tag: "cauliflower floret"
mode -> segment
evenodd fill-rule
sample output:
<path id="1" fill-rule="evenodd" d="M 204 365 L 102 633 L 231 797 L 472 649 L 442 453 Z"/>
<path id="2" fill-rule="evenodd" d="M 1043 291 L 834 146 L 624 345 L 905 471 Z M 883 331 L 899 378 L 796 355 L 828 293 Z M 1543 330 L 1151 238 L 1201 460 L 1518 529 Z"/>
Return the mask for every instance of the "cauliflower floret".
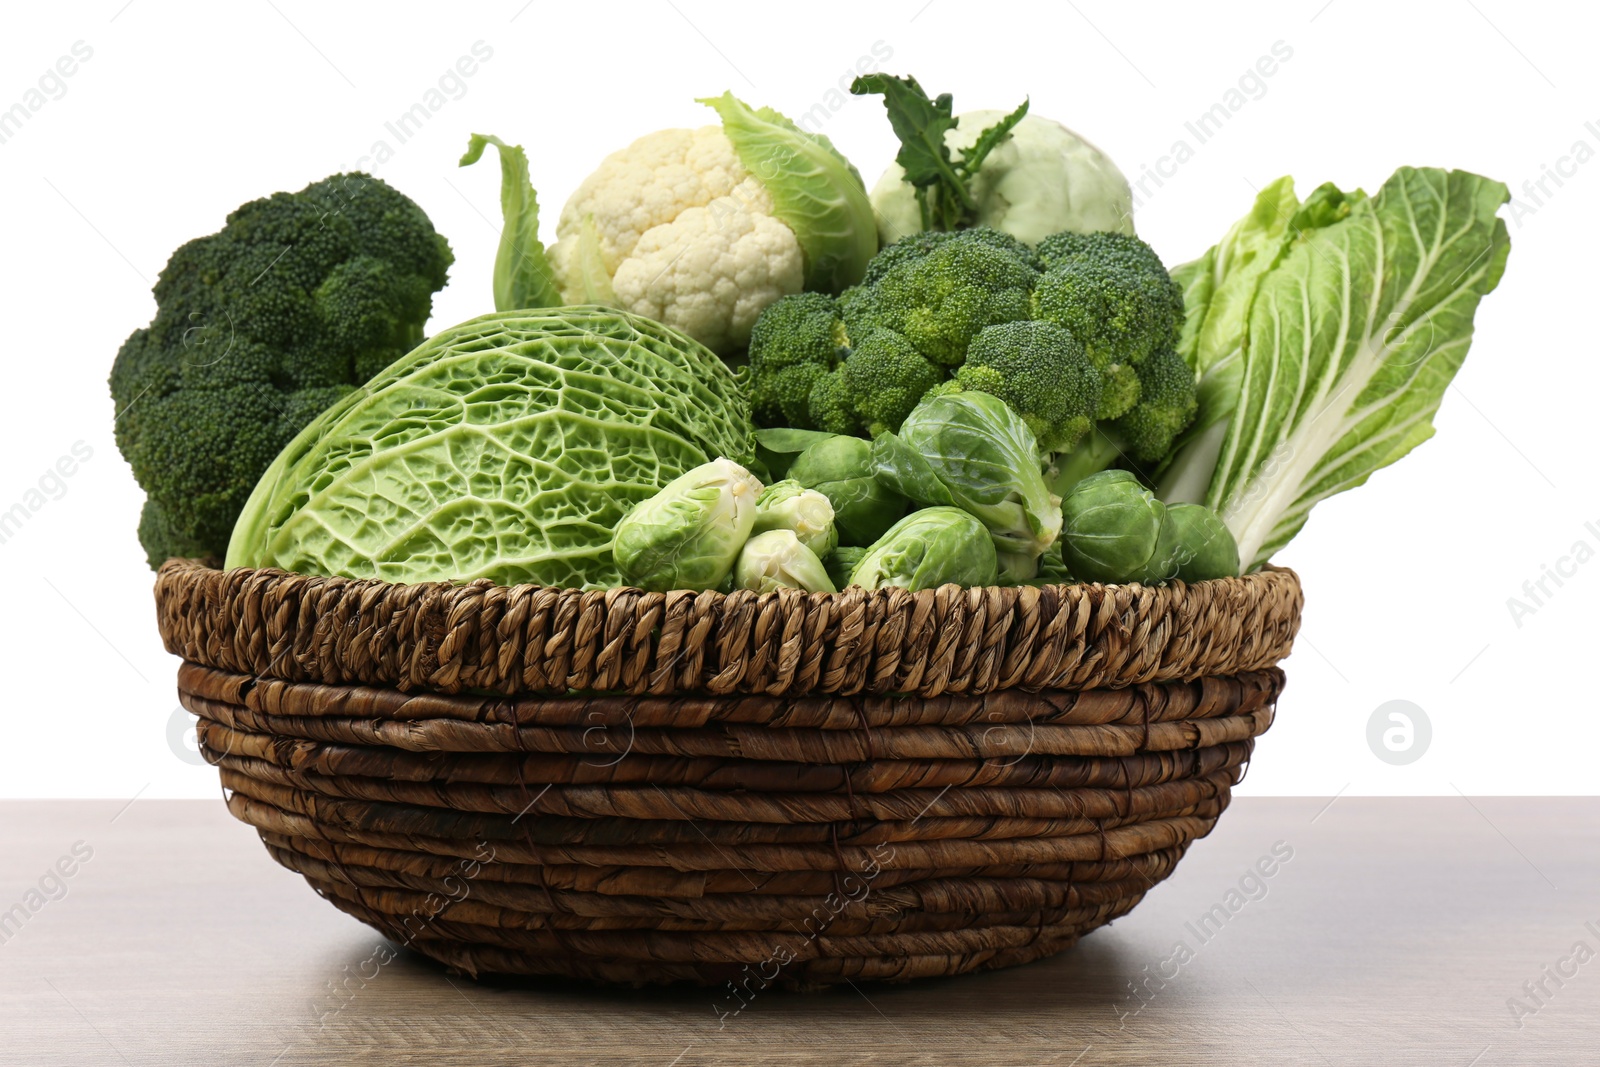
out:
<path id="1" fill-rule="evenodd" d="M 805 260 L 794 232 L 771 215 L 771 198 L 753 177 L 740 185 L 732 195 L 713 199 L 707 206 L 687 208 L 671 222 L 646 231 L 617 270 L 613 282 L 618 302 L 629 310 L 688 333 L 717 353 L 745 347 L 759 312 L 782 296 L 802 290 Z"/>
<path id="2" fill-rule="evenodd" d="M 709 126 L 694 130 L 677 129 L 652 132 L 606 158 L 565 204 L 549 257 L 564 299 L 575 304 L 595 297 L 582 267 L 597 258 L 610 278 L 618 306 L 675 327 L 722 354 L 746 345 L 752 324 L 762 309 L 780 296 L 800 291 L 804 282 L 805 256 L 793 231 L 773 215 L 774 204 L 765 187 L 747 171 L 721 127 Z M 584 248 L 585 231 L 597 247 Z"/>

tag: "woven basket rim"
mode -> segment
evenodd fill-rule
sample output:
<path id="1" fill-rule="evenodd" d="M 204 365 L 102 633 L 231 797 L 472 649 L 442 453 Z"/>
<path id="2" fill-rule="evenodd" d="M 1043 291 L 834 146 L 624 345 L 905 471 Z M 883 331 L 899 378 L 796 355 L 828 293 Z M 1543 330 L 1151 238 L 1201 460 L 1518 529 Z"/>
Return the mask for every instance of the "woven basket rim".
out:
<path id="1" fill-rule="evenodd" d="M 391 583 L 381 580 L 302 575 L 271 568 L 221 570 L 204 561 L 173 559 L 161 566 L 154 588 L 166 649 L 201 666 L 287 680 L 455 692 L 477 689 L 503 693 L 590 691 L 666 694 L 892 693 L 925 696 L 1014 688 L 1082 690 L 1263 670 L 1289 654 L 1304 598 L 1294 571 L 1269 565 L 1247 576 L 1162 586 L 1081 584 L 1045 586 L 866 590 L 855 587 L 836 593 L 596 590 L 470 582 Z"/>

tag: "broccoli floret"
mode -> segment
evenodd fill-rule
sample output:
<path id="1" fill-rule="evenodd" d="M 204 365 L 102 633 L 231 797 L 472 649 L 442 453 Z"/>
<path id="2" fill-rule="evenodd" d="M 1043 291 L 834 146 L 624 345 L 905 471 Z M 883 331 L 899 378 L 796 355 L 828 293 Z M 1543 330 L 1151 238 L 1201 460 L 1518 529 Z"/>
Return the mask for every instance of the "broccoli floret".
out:
<path id="1" fill-rule="evenodd" d="M 883 247 L 868 264 L 861 286 L 869 287 L 874 286 L 896 266 L 921 259 L 955 235 L 953 231 L 922 231 L 899 239 Z"/>
<path id="2" fill-rule="evenodd" d="M 765 371 L 754 381 L 750 391 L 752 407 L 761 425 L 788 426 L 803 429 L 815 428 L 808 414 L 810 394 L 816 382 L 830 373 L 829 366 L 815 363 L 804 363 Z"/>
<path id="3" fill-rule="evenodd" d="M 750 364 L 750 396 L 755 419 L 762 425 L 786 425 L 799 428 L 814 428 L 807 414 L 809 395 L 817 380 L 833 369 L 848 351 L 848 337 L 838 304 L 829 295 L 813 292 L 803 292 L 784 296 L 764 310 L 753 326 L 748 353 Z"/>
<path id="4" fill-rule="evenodd" d="M 966 361 L 953 378 L 963 388 L 985 391 L 1005 401 L 1028 424 L 1043 451 L 1054 453 L 1072 448 L 1091 428 L 1100 406 L 1101 377 L 1075 338 L 1062 327 L 1040 321 L 1020 321 L 989 326 L 981 332 L 968 349 Z"/>
<path id="5" fill-rule="evenodd" d="M 920 355 L 910 342 L 891 330 L 878 328 L 869 332 L 841 366 L 839 372 L 848 401 L 869 435 L 875 436 L 886 431 L 895 431 L 928 390 L 943 381 L 943 371 Z"/>
<path id="6" fill-rule="evenodd" d="M 846 288 L 837 299 L 838 310 L 848 339 L 863 339 L 871 330 L 880 324 L 874 302 L 874 291 L 871 286 L 863 284 Z"/>
<path id="7" fill-rule="evenodd" d="M 829 368 L 838 361 L 849 342 L 836 300 L 824 293 L 801 292 L 782 297 L 763 311 L 752 328 L 749 350 L 749 357 L 752 367 L 780 368 L 813 362 Z"/>
<path id="8" fill-rule="evenodd" d="M 844 382 L 839 370 L 824 373 L 817 377 L 808 398 L 807 418 L 809 425 L 801 428 L 812 428 L 839 435 L 855 435 L 862 431 L 861 419 L 855 412 L 850 391 Z"/>
<path id="9" fill-rule="evenodd" d="M 1055 454 L 1047 480 L 1053 492 L 1064 496 L 1080 479 L 1114 466 L 1130 468 L 1147 478 L 1149 465 L 1159 462 L 1170 450 L 1173 441 L 1193 419 L 1197 409 L 1195 378 L 1190 368 L 1174 348 L 1162 348 L 1138 366 L 1139 402 L 1120 418 L 1098 423 L 1090 434 L 1069 451 Z"/>
<path id="10" fill-rule="evenodd" d="M 117 409 L 116 440 L 148 498 L 138 529 L 152 567 L 172 556 L 224 556 L 235 519 L 262 472 L 295 433 L 330 403 L 420 343 L 434 293 L 443 286 L 454 256 L 418 205 L 381 181 L 363 174 L 340 174 L 316 183 L 297 193 L 281 193 L 240 206 L 218 233 L 190 241 L 174 252 L 153 289 L 158 311 L 148 327 L 135 331 L 121 347 L 111 371 L 110 388 Z"/>
<path id="11" fill-rule="evenodd" d="M 986 245 L 1011 254 L 1035 272 L 1044 270 L 1043 262 L 1036 250 L 1012 234 L 987 226 L 979 226 L 963 230 L 956 231 L 950 236 L 957 241 L 968 241 Z"/>
<path id="12" fill-rule="evenodd" d="M 1151 246 L 1136 236 L 1110 231 L 1094 231 L 1085 233 L 1064 231 L 1047 237 L 1039 242 L 1036 252 L 1045 270 L 1052 269 L 1069 261 L 1080 257 L 1104 259 L 1128 258 L 1165 270 L 1158 255 Z"/>
<path id="13" fill-rule="evenodd" d="M 1160 347 L 1174 345 L 1183 320 L 1183 296 L 1152 249 L 1134 236 L 1108 233 L 1059 233 L 1043 240 L 1039 252 L 1048 268 L 1033 291 L 1032 316 L 1067 327 L 1084 345 L 1093 363 L 1103 370 L 1115 364 L 1138 364 Z"/>
<path id="14" fill-rule="evenodd" d="M 951 241 L 979 243 L 1008 252 L 1036 271 L 1044 269 L 1043 261 L 1035 250 L 1011 234 L 986 226 L 954 231 L 923 231 L 900 239 L 882 249 L 868 265 L 863 281 L 864 286 L 875 285 L 895 267 L 905 263 L 923 258 L 938 248 Z"/>
<path id="15" fill-rule="evenodd" d="M 874 301 L 883 325 L 903 335 L 930 361 L 955 368 L 964 361 L 969 343 L 985 326 L 1029 318 L 1029 295 L 1037 273 L 1013 254 L 977 241 L 948 240 L 923 258 L 902 263 L 889 271 L 875 287 Z"/>
<path id="16" fill-rule="evenodd" d="M 1140 463 L 1153 463 L 1162 459 L 1168 452 L 1175 437 L 1189 425 L 1197 411 L 1195 376 L 1192 370 L 1175 348 L 1167 347 L 1158 350 L 1138 366 L 1140 385 L 1138 402 L 1125 414 L 1111 422 L 1111 428 L 1129 457 Z"/>

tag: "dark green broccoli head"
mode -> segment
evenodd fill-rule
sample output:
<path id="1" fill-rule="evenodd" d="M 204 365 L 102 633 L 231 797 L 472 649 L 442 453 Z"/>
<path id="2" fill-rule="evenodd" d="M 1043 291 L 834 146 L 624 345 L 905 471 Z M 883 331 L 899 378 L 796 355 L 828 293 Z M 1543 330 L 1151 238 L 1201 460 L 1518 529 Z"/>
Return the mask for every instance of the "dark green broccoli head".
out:
<path id="1" fill-rule="evenodd" d="M 784 425 L 810 429 L 812 424 L 807 413 L 810 392 L 817 379 L 827 374 L 847 352 L 848 338 L 836 300 L 823 293 L 803 292 L 784 296 L 765 309 L 754 324 L 749 348 L 750 382 L 748 390 L 755 420 L 762 425 Z"/>
<path id="2" fill-rule="evenodd" d="M 1181 295 L 1176 312 L 1168 291 L 1171 284 L 1164 271 L 1152 270 L 1128 258 L 1098 259 L 1084 257 L 1070 260 L 1044 273 L 1033 292 L 1032 317 L 1062 325 L 1081 341 L 1097 368 L 1117 363 L 1138 364 L 1157 349 L 1175 342 L 1181 321 Z"/>
<path id="3" fill-rule="evenodd" d="M 754 373 L 748 390 L 755 419 L 758 423 L 768 426 L 786 426 L 804 429 L 814 428 L 809 413 L 810 394 L 817 381 L 831 373 L 828 366 L 816 363 L 801 363 L 791 366 L 763 370 L 759 375 Z"/>
<path id="4" fill-rule="evenodd" d="M 1158 350 L 1137 367 L 1140 384 L 1138 403 L 1110 425 L 1122 442 L 1124 451 L 1133 459 L 1141 463 L 1154 463 L 1167 454 L 1175 437 L 1189 425 L 1197 411 L 1195 375 L 1183 358 L 1173 347 L 1165 347 Z"/>
<path id="5" fill-rule="evenodd" d="M 884 327 L 869 332 L 855 348 L 839 372 L 849 402 L 869 436 L 896 430 L 926 392 L 940 383 L 944 376 L 942 369 L 929 362 L 902 336 Z"/>
<path id="6" fill-rule="evenodd" d="M 990 326 L 980 332 L 969 347 L 966 360 L 953 379 L 962 387 L 989 393 L 1003 400 L 1023 417 L 1044 452 L 1059 452 L 1072 448 L 1092 426 L 1100 406 L 1101 376 L 1074 337 L 1066 330 L 1049 322 L 1019 321 Z"/>
<path id="7" fill-rule="evenodd" d="M 1140 381 L 1139 372 L 1135 367 L 1125 363 L 1111 363 L 1099 369 L 1101 384 L 1100 402 L 1095 418 L 1102 420 L 1115 419 L 1130 410 L 1140 398 Z"/>
<path id="8" fill-rule="evenodd" d="M 856 435 L 862 431 L 862 422 L 854 407 L 852 395 L 839 370 L 822 373 L 816 378 L 808 398 L 805 427 L 841 435 Z"/>
<path id="9" fill-rule="evenodd" d="M 1068 327 L 1084 344 L 1093 362 L 1103 369 L 1115 363 L 1137 364 L 1161 346 L 1173 344 L 1184 317 L 1182 293 L 1150 246 L 1135 236 L 1108 232 L 1079 233 L 1063 231 L 1042 240 L 1037 251 L 1047 270 L 1033 292 L 1033 316 Z"/>
<path id="10" fill-rule="evenodd" d="M 1165 269 L 1158 255 L 1151 246 L 1136 236 L 1110 231 L 1077 232 L 1065 231 L 1043 238 L 1035 250 L 1045 271 L 1079 258 L 1110 259 L 1124 258 Z"/>
<path id="11" fill-rule="evenodd" d="M 1014 255 L 978 241 L 949 240 L 924 257 L 900 264 L 883 277 L 876 286 L 874 303 L 883 325 L 903 335 L 930 361 L 952 367 L 961 365 L 971 340 L 988 325 L 1029 318 L 1029 295 L 1037 273 Z"/>
<path id="12" fill-rule="evenodd" d="M 1038 254 L 1025 243 L 1012 235 L 987 226 L 954 231 L 923 231 L 900 239 L 880 250 L 868 265 L 863 281 L 864 285 L 873 286 L 896 267 L 903 263 L 921 259 L 943 245 L 952 241 L 984 244 L 1010 253 L 1034 270 L 1042 270 L 1044 265 Z"/>
<path id="13" fill-rule="evenodd" d="M 837 297 L 837 304 L 840 316 L 843 321 L 846 335 L 852 342 L 865 336 L 874 328 L 880 325 L 874 301 L 874 287 L 863 284 L 847 288 Z"/>
<path id="14" fill-rule="evenodd" d="M 281 193 L 240 206 L 219 233 L 189 241 L 174 252 L 154 288 L 158 312 L 148 327 L 134 332 L 120 349 L 110 375 L 118 445 L 148 497 L 139 535 L 153 567 L 172 555 L 223 557 L 236 516 L 261 473 L 292 436 L 327 405 L 420 343 L 434 293 L 444 285 L 453 255 L 419 206 L 386 184 L 364 174 L 343 174 L 316 183 L 296 194 Z"/>
<path id="15" fill-rule="evenodd" d="M 770 370 L 810 363 L 831 367 L 841 358 L 848 341 L 838 306 L 833 297 L 817 292 L 802 292 L 784 296 L 766 308 L 757 319 L 752 329 L 748 353 L 753 370 Z"/>

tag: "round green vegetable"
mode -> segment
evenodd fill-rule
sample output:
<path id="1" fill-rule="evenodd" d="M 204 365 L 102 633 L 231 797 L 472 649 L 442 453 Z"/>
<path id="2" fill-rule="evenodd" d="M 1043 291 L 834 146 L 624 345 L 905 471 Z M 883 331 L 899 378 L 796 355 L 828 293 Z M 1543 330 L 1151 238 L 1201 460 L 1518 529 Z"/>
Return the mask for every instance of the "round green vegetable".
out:
<path id="1" fill-rule="evenodd" d="M 486 578 L 499 583 L 611 587 L 623 582 L 611 552 L 612 535 L 627 512 L 680 475 L 721 455 L 741 464 L 754 461 L 749 410 L 732 370 L 703 346 L 660 324 L 606 308 L 580 307 L 490 314 L 441 332 L 323 413 L 293 440 L 262 476 L 235 527 L 227 556 L 228 566 L 273 566 L 296 572 L 408 582 Z"/>
<path id="2" fill-rule="evenodd" d="M 1187 582 L 1239 576 L 1240 568 L 1239 552 L 1233 535 L 1214 511 L 1202 505 L 1190 503 L 1166 504 L 1167 522 L 1172 531 L 1170 535 L 1177 546 L 1176 577 Z"/>
<path id="3" fill-rule="evenodd" d="M 1001 399 L 986 392 L 970 391 L 932 396 L 908 415 L 898 435 L 884 433 L 874 441 L 871 451 L 878 479 L 909 498 L 928 505 L 956 505 L 979 519 L 994 539 L 1003 576 L 1012 581 L 1030 580 L 1037 571 L 1039 556 L 1056 542 L 1062 525 L 1061 499 L 1051 493 L 1042 476 L 1036 440 L 1021 416 Z"/>
<path id="4" fill-rule="evenodd" d="M 867 588 L 900 587 L 915 591 L 953 584 L 966 587 L 995 585 L 999 567 L 994 544 L 983 524 L 960 508 L 939 506 L 917 511 L 899 521 L 870 548 L 852 572 L 849 584 Z"/>
<path id="5" fill-rule="evenodd" d="M 821 492 L 832 503 L 839 542 L 845 545 L 871 545 L 906 512 L 907 499 L 874 478 L 870 442 L 856 437 L 838 436 L 813 444 L 800 454 L 788 471 L 789 477 L 805 487 Z"/>
<path id="6" fill-rule="evenodd" d="M 154 287 L 156 316 L 124 341 L 110 374 L 116 443 L 147 496 L 138 531 L 152 569 L 172 556 L 221 557 L 251 490 L 278 453 L 321 411 L 422 341 L 433 293 L 443 287 L 454 256 L 418 205 L 379 179 L 353 172 L 331 176 L 295 193 L 280 193 L 245 204 L 230 214 L 220 232 L 189 241 L 173 252 Z"/>
<path id="7" fill-rule="evenodd" d="M 1100 471 L 1079 481 L 1063 500 L 1062 554 L 1068 571 L 1080 580 L 1110 584 L 1140 583 L 1151 584 L 1172 576 L 1174 549 L 1169 538 L 1165 546 L 1162 537 L 1167 508 L 1125 470 Z"/>
<path id="8" fill-rule="evenodd" d="M 739 553 L 734 570 L 734 588 L 764 593 L 786 588 L 815 592 L 836 592 L 835 585 L 818 556 L 803 544 L 792 530 L 778 529 L 757 534 L 749 539 Z"/>
<path id="9" fill-rule="evenodd" d="M 1126 178 L 1104 153 L 1072 131 L 1047 118 L 1030 114 L 1020 120 L 1008 137 L 992 150 L 970 183 L 970 195 L 976 206 L 976 223 L 990 225 L 1032 243 L 1063 229 L 1133 231 L 1132 195 Z M 905 178 L 905 169 L 897 162 L 890 164 L 871 192 L 884 243 L 923 229 L 915 189 Z M 942 133 L 943 139 L 952 151 L 963 155 L 975 145 L 982 132 L 1003 119 L 1004 111 L 968 111 L 956 116 L 960 122 Z"/>
<path id="10" fill-rule="evenodd" d="M 843 589 L 849 585 L 852 572 L 867 552 L 867 548 L 856 546 L 843 546 L 837 548 L 823 559 L 824 566 L 837 589 Z"/>
<path id="11" fill-rule="evenodd" d="M 721 457 L 677 477 L 653 497 L 635 506 L 617 527 L 613 545 L 614 559 L 624 582 L 653 592 L 685 589 L 698 591 L 717 587 L 728 577 L 754 525 L 761 484 L 747 469 Z"/>
<path id="12" fill-rule="evenodd" d="M 752 533 L 758 534 L 773 530 L 789 530 L 795 533 L 802 544 L 819 556 L 826 556 L 838 544 L 832 504 L 825 495 L 815 490 L 806 488 L 791 478 L 768 486 L 759 495 Z"/>

